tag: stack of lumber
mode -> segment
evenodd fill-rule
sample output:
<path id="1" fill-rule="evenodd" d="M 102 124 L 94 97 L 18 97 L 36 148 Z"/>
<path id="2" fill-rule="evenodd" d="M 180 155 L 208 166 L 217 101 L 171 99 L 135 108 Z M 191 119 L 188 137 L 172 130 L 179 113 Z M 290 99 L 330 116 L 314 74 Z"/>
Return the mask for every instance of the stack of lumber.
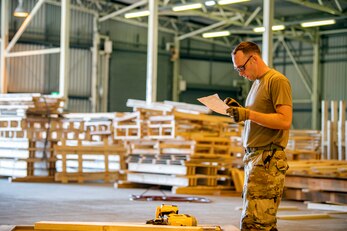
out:
<path id="1" fill-rule="evenodd" d="M 47 177 L 52 180 L 55 170 L 55 162 L 52 153 L 52 148 L 57 138 L 51 139 L 50 132 L 51 127 L 57 126 L 59 119 L 63 110 L 63 99 L 58 97 L 46 96 L 39 94 L 0 94 L 0 175 L 21 178 L 31 179 L 37 177 Z"/>
<path id="2" fill-rule="evenodd" d="M 118 178 L 118 170 L 126 168 L 125 163 L 126 149 L 123 142 L 113 140 L 112 137 L 114 113 L 71 113 L 64 116 L 64 121 L 70 122 L 72 126 L 64 127 L 70 131 L 77 131 L 70 136 L 63 136 L 60 140 L 54 147 L 54 155 L 56 159 L 56 169 L 55 180 L 63 183 L 76 182 L 82 183 L 86 181 L 92 181 L 101 180 L 105 182 L 112 182 Z"/>
<path id="3" fill-rule="evenodd" d="M 317 202 L 347 203 L 347 161 L 327 160 L 308 160 L 306 161 L 289 161 L 289 167 L 285 182 L 285 188 L 284 199 L 301 200 Z"/>
<path id="4" fill-rule="evenodd" d="M 203 114 L 199 114 L 197 110 L 190 113 L 185 109 L 185 113 L 173 106 L 162 103 L 146 104 L 146 102 L 142 101 L 143 106 L 141 107 L 140 100 L 135 100 L 136 104 L 132 101 L 126 105 L 134 105 L 134 112 L 125 114 L 115 118 L 114 121 L 114 139 L 137 139 L 141 138 L 156 139 L 173 139 L 179 137 L 183 137 L 188 138 L 195 135 L 218 136 L 229 134 L 235 130 L 235 133 L 239 132 L 237 127 L 232 127 L 228 124 L 233 123 L 231 118 L 224 116 L 216 116 Z"/>
<path id="5" fill-rule="evenodd" d="M 234 123 L 231 118 L 224 116 L 218 116 L 205 114 L 204 106 L 197 106 L 195 110 L 191 107 L 177 103 L 162 103 L 148 104 L 143 101 L 131 100 L 126 104 L 133 107 L 133 113 L 124 114 L 114 120 L 114 140 L 125 140 L 129 151 L 127 160 L 128 166 L 125 176 L 126 182 L 118 181 L 116 186 L 121 188 L 123 183 L 133 183 L 172 186 L 174 193 L 201 193 L 215 191 L 236 191 L 232 175 L 232 162 L 234 158 L 231 150 L 232 142 L 237 143 L 237 141 L 231 140 L 231 136 L 240 137 L 240 126 Z M 241 189 L 238 184 L 237 189 Z"/>
<path id="6" fill-rule="evenodd" d="M 295 160 L 316 159 L 320 159 L 321 150 L 321 132 L 317 130 L 290 130 L 289 135 L 288 146 L 287 144 L 286 151 L 288 160 Z"/>

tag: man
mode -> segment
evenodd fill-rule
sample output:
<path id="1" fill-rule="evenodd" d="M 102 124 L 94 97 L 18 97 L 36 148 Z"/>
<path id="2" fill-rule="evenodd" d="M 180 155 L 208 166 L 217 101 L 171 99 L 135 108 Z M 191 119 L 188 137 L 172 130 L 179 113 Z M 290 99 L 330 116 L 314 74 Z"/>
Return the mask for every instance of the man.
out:
<path id="1" fill-rule="evenodd" d="M 267 66 L 261 57 L 261 53 L 259 48 L 255 43 L 249 42 L 242 42 L 236 46 L 232 53 L 233 64 L 236 71 L 242 76 L 253 82 L 252 86 L 246 100 L 245 107 L 239 106 L 236 101 L 228 98 L 224 101 L 230 106 L 227 110 L 228 114 L 233 117 L 236 122 L 240 122 L 244 121 L 243 145 L 245 149 L 244 163 L 245 179 L 243 194 L 243 208 L 241 218 L 241 230 L 256 230 L 277 231 L 276 222 L 276 214 L 283 193 L 285 173 L 288 168 L 286 156 L 285 152 L 283 151 L 287 144 L 292 120 L 292 103 L 291 88 L 289 80 L 281 73 Z"/>

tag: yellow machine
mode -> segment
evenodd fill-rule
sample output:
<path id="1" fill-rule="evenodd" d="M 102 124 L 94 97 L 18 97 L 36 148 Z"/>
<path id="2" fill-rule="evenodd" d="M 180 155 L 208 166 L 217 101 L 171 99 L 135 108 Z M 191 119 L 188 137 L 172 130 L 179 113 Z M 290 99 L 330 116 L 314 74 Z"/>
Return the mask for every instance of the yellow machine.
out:
<path id="1" fill-rule="evenodd" d="M 156 210 L 156 214 L 155 219 L 149 220 L 145 224 L 162 225 L 183 226 L 197 226 L 197 221 L 195 217 L 190 215 L 184 214 L 178 214 L 178 207 L 175 205 L 169 205 L 162 204 L 162 205 L 157 207 Z"/>

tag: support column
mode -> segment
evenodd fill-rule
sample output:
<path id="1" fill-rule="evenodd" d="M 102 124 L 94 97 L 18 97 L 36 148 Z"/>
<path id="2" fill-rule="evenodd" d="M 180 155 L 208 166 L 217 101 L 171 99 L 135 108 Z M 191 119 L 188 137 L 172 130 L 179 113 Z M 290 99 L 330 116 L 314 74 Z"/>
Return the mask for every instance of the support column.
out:
<path id="1" fill-rule="evenodd" d="M 173 85 L 172 96 L 172 100 L 178 102 L 179 100 L 180 87 L 179 89 L 180 81 L 180 59 L 179 55 L 180 45 L 180 41 L 178 37 L 177 36 L 175 37 L 174 46 L 175 52 L 178 52 L 178 54 L 173 55 L 175 56 L 173 62 Z"/>
<path id="2" fill-rule="evenodd" d="M 70 0 L 62 0 L 61 9 L 61 38 L 60 45 L 61 49 L 60 58 L 60 69 L 59 88 L 59 92 L 61 97 L 62 95 L 65 99 L 65 108 L 69 107 L 68 106 L 68 91 L 69 83 L 68 85 L 69 77 L 69 38 L 70 16 Z"/>
<path id="3" fill-rule="evenodd" d="M 311 127 L 312 129 L 316 130 L 318 129 L 318 125 L 319 119 L 318 121 L 319 111 L 318 113 L 319 107 L 319 95 L 320 93 L 318 83 L 320 70 L 319 72 L 320 62 L 320 48 L 319 50 L 320 42 L 320 37 L 317 29 L 315 36 L 315 41 L 313 45 L 313 51 L 314 55 L 313 60 L 313 65 L 312 86 L 312 91 L 311 98 L 312 102 Z"/>
<path id="4" fill-rule="evenodd" d="M 264 0 L 263 3 L 263 10 L 264 8 L 263 15 L 263 25 L 265 29 L 263 36 L 263 37 L 262 58 L 269 67 L 273 67 L 273 55 L 272 51 L 273 41 L 272 27 L 274 18 L 274 0 Z"/>
<path id="5" fill-rule="evenodd" d="M 98 89 L 97 91 L 98 86 L 97 82 L 98 76 L 98 59 L 99 53 L 98 55 L 99 46 L 99 42 L 98 23 L 98 15 L 94 15 L 93 28 L 93 38 L 92 57 L 92 62 L 91 91 L 91 111 L 94 113 L 98 111 L 97 109 Z"/>
<path id="6" fill-rule="evenodd" d="M 104 66 L 103 77 L 102 76 L 103 82 L 102 86 L 103 92 L 101 103 L 101 112 L 107 112 L 108 110 L 108 96 L 109 74 L 109 62 L 111 54 L 112 53 L 106 53 L 104 58 L 103 65 Z"/>
<path id="7" fill-rule="evenodd" d="M 147 71 L 146 94 L 146 102 L 149 103 L 156 102 L 157 90 L 157 61 L 158 51 L 157 45 L 158 41 L 158 0 L 149 0 L 149 9 L 150 13 L 148 21 L 148 25 L 147 58 Z"/>
<path id="8" fill-rule="evenodd" d="M 6 48 L 8 44 L 9 26 L 8 28 L 9 20 L 8 14 L 9 4 L 9 0 L 2 0 L 1 3 L 1 52 L 0 50 L 1 55 L 0 59 L 1 77 L 1 93 L 7 93 L 7 77 L 6 58 Z"/>

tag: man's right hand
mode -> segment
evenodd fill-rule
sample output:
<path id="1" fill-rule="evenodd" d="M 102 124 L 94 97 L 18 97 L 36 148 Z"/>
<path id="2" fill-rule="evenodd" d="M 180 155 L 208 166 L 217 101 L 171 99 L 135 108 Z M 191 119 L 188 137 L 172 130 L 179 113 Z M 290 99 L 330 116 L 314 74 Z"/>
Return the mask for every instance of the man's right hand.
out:
<path id="1" fill-rule="evenodd" d="M 228 97 L 224 100 L 224 104 L 225 103 L 230 107 L 242 107 L 242 105 L 238 103 L 235 99 Z"/>

